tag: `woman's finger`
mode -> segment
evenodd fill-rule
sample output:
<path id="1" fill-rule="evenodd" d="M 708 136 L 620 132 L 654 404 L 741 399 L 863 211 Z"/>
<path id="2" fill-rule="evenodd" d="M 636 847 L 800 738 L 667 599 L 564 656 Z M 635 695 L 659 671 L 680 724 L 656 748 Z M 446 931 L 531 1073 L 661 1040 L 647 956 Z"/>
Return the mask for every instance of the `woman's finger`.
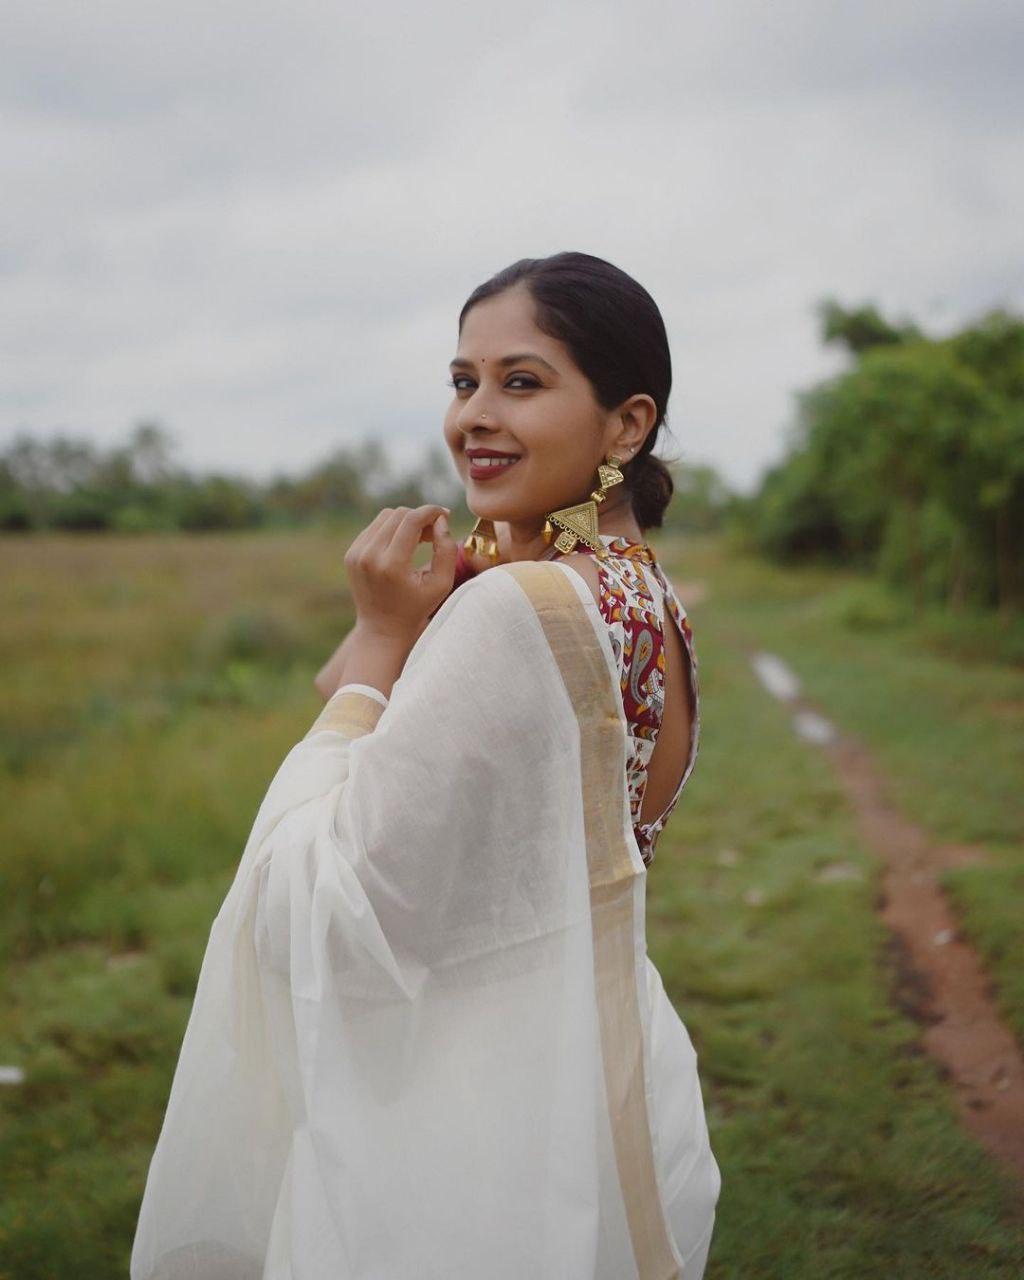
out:
<path id="1" fill-rule="evenodd" d="M 366 530 L 361 549 L 361 555 L 372 562 L 382 559 L 387 553 L 395 529 L 401 522 L 409 508 L 384 509 Z"/>
<path id="2" fill-rule="evenodd" d="M 359 532 L 349 545 L 346 554 L 346 561 L 350 562 L 363 552 L 371 543 L 381 525 L 393 516 L 393 509 L 385 508 L 380 510 L 370 523 Z"/>
<path id="3" fill-rule="evenodd" d="M 433 554 L 429 565 L 423 572 L 423 582 L 434 589 L 443 596 L 450 592 L 454 581 L 458 549 L 456 540 L 451 534 L 448 526 L 446 513 L 442 512 L 428 528 L 433 544 Z"/>
<path id="4" fill-rule="evenodd" d="M 412 558 L 424 530 L 430 527 L 440 514 L 447 514 L 448 509 L 440 504 L 425 504 L 407 512 L 392 532 L 391 541 L 387 551 L 388 558 L 399 564 L 411 564 Z"/>

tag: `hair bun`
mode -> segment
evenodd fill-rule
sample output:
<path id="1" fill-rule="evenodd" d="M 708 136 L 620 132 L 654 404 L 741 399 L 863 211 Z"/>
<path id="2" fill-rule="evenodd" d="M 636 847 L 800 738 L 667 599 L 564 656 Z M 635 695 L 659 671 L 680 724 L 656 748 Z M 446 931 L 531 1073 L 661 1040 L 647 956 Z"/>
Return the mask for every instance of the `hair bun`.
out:
<path id="1" fill-rule="evenodd" d="M 625 483 L 631 495 L 635 517 L 641 528 L 662 527 L 664 514 L 674 494 L 674 481 L 666 464 L 651 452 L 637 457 L 623 471 Z"/>

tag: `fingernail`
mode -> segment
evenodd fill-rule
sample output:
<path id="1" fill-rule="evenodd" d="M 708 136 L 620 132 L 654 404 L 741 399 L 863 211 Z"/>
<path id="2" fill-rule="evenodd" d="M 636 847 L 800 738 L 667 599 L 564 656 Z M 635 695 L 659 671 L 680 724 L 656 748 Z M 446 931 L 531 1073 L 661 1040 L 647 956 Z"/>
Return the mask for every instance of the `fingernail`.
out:
<path id="1" fill-rule="evenodd" d="M 437 519 L 437 526 L 442 534 L 448 533 L 448 525 L 446 517 L 442 514 Z"/>

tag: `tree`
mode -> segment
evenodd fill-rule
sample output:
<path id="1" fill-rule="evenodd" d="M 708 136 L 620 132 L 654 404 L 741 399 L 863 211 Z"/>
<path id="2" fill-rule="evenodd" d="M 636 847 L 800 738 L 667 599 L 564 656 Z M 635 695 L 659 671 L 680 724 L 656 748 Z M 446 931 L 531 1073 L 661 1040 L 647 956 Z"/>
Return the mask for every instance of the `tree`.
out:
<path id="1" fill-rule="evenodd" d="M 891 325 L 872 306 L 850 311 L 830 301 L 823 304 L 823 341 L 842 341 L 856 357 L 850 370 L 798 393 L 796 425 L 785 458 L 767 474 L 748 514 L 755 542 L 775 556 L 826 554 L 841 560 L 873 566 L 896 584 L 909 586 L 917 603 L 942 600 L 956 607 L 969 601 L 1006 610 L 1020 608 L 1024 529 L 1024 321 L 1003 311 L 991 312 L 948 339 L 927 338 L 912 324 Z"/>
<path id="2" fill-rule="evenodd" d="M 845 309 L 836 300 L 829 298 L 819 303 L 818 310 L 821 326 L 822 340 L 825 344 L 840 343 L 855 355 L 859 355 L 873 347 L 883 345 L 894 345 L 922 337 L 920 331 L 908 320 L 898 327 L 885 320 L 872 304 L 852 309 Z"/>

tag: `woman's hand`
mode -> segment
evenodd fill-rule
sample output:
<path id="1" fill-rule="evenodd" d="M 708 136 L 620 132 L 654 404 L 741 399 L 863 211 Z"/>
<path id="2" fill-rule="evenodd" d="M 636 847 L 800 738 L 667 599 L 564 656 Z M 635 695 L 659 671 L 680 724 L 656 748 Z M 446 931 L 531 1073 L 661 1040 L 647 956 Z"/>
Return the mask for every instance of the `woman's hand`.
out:
<path id="1" fill-rule="evenodd" d="M 457 547 L 447 525 L 448 509 L 438 504 L 426 504 L 416 508 L 384 508 L 354 540 L 343 558 L 357 614 L 356 629 L 363 635 L 377 638 L 392 648 L 406 644 L 410 649 L 435 611 L 453 588 Z M 430 565 L 414 569 L 412 559 L 417 546 L 422 540 L 434 543 Z"/>

